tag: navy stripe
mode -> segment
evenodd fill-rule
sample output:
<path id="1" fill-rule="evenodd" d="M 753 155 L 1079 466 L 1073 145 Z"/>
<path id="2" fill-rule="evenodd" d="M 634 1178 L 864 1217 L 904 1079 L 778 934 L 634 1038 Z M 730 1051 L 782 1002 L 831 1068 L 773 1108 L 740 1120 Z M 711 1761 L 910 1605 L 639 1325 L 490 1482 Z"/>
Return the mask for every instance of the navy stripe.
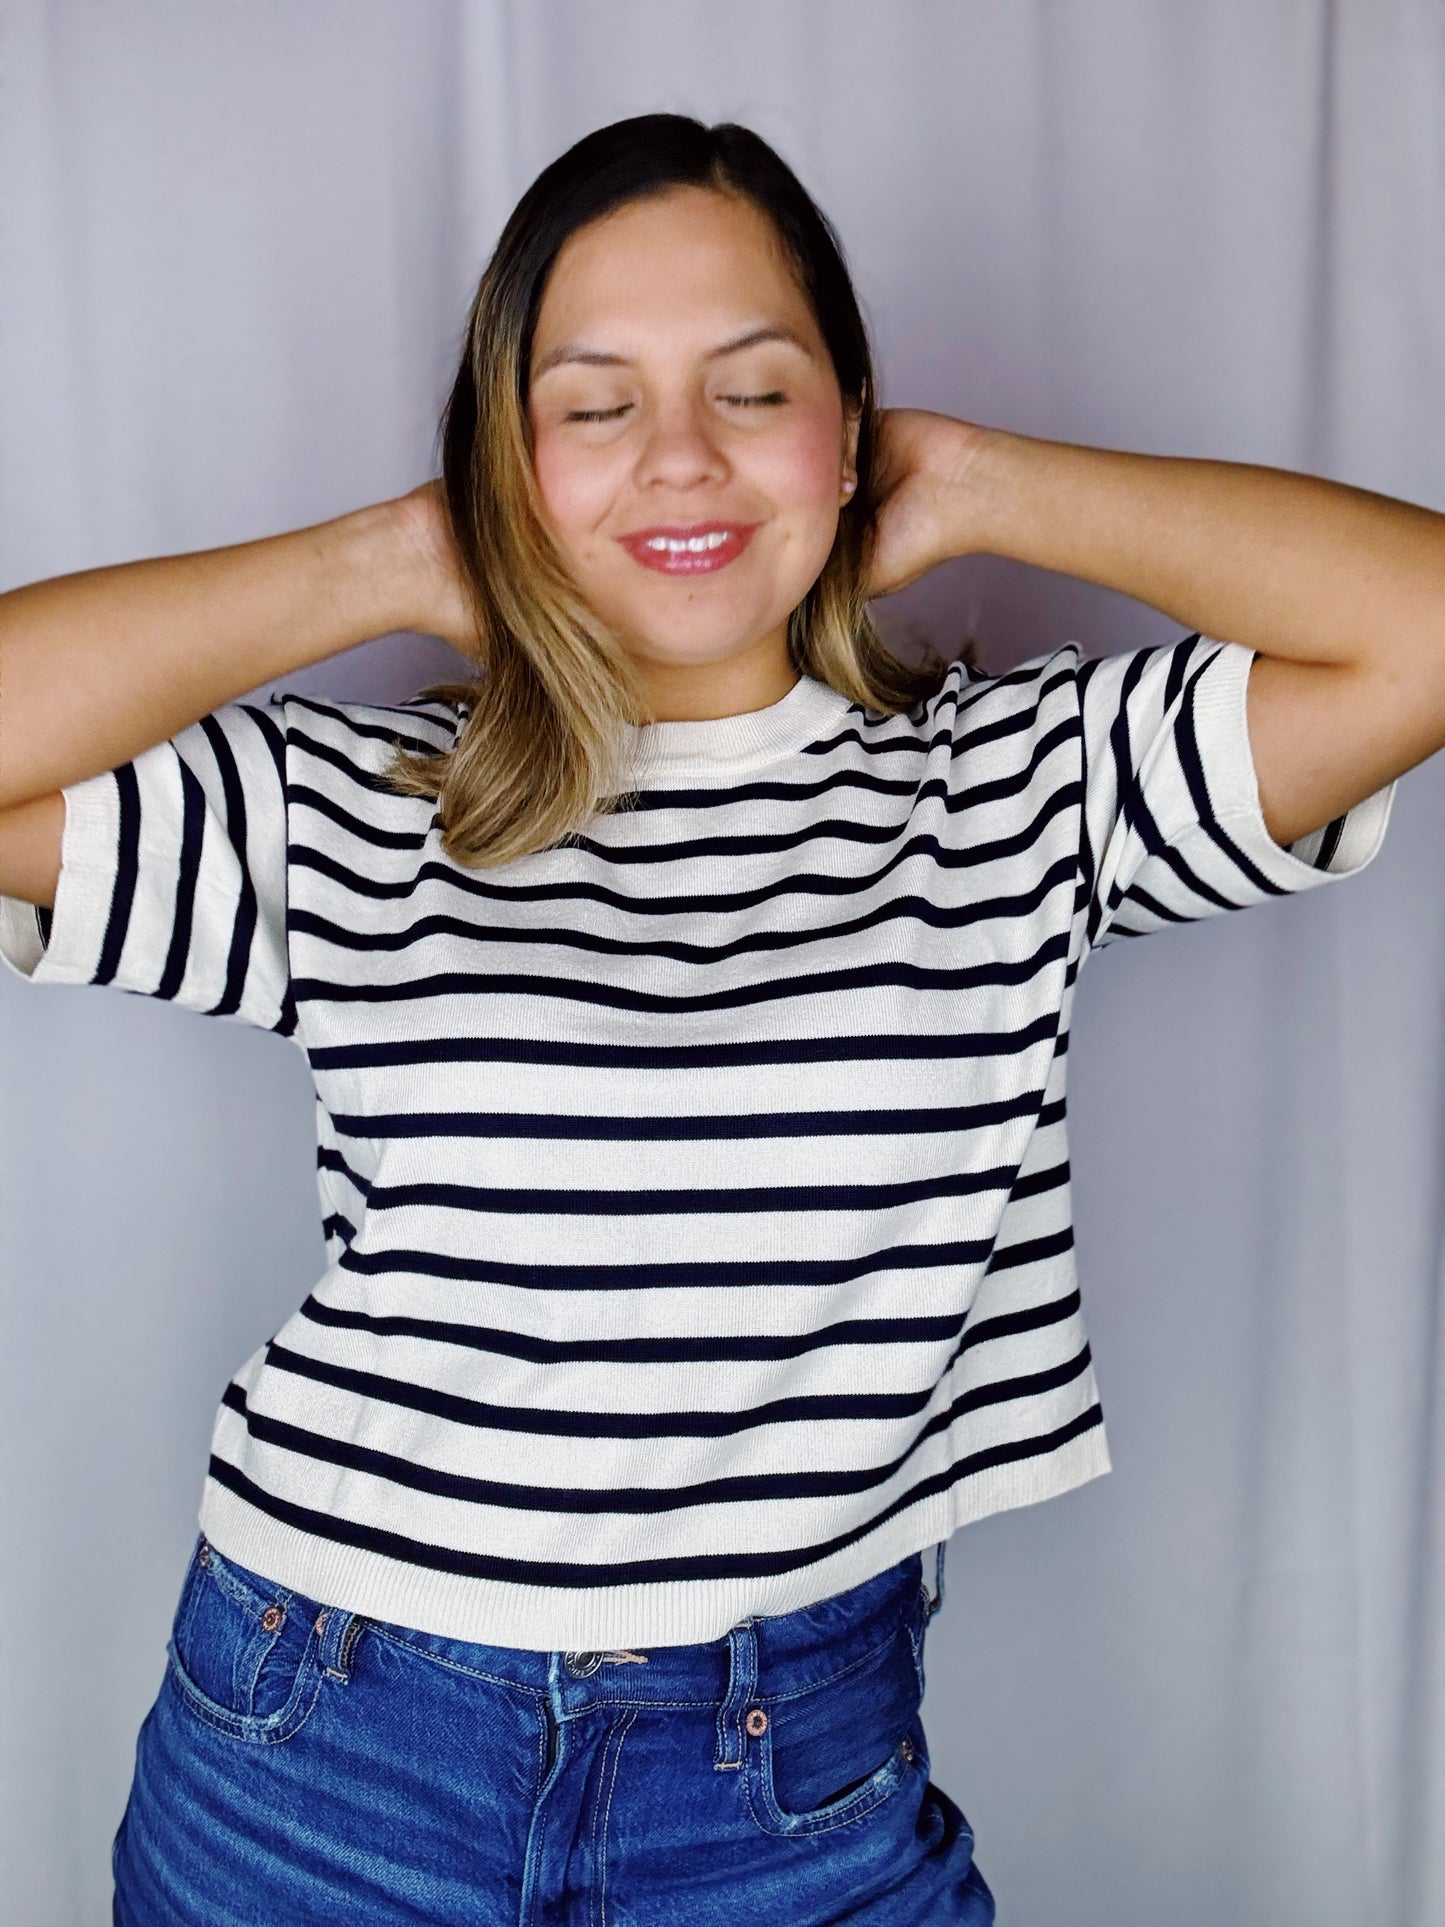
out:
<path id="1" fill-rule="evenodd" d="M 319 1146 L 317 1153 L 317 1166 L 319 1170 L 331 1170 L 336 1172 L 365 1196 L 370 1190 L 372 1181 L 352 1167 L 338 1148 L 331 1146 Z"/>
<path id="2" fill-rule="evenodd" d="M 211 747 L 222 783 L 227 837 L 236 851 L 240 868 L 240 889 L 227 960 L 225 988 L 208 1014 L 220 1017 L 235 1015 L 241 1007 L 258 917 L 257 897 L 248 860 L 248 831 L 244 791 L 232 748 L 220 722 L 212 715 L 202 718 L 200 725 Z"/>
<path id="3" fill-rule="evenodd" d="M 1004 1248 L 995 1249 L 989 1261 L 988 1272 L 994 1273 L 1060 1256 L 1073 1249 L 1074 1239 L 1072 1226 L 1059 1231 L 1030 1239 L 1015 1242 Z"/>
<path id="4" fill-rule="evenodd" d="M 1245 854 L 1222 827 L 1213 812 L 1199 748 L 1194 713 L 1194 695 L 1199 678 L 1220 652 L 1214 651 L 1190 678 L 1176 731 L 1176 740 L 1180 761 L 1201 826 L 1254 889 L 1266 895 L 1278 896 L 1286 893 L 1284 887 L 1267 877 Z M 1211 891 L 1205 898 L 1224 909 L 1236 907 L 1234 902 Z"/>
<path id="5" fill-rule="evenodd" d="M 457 733 L 455 724 L 442 717 L 436 719 L 438 726 L 435 736 L 420 736 L 399 728 L 362 721 L 356 713 L 357 708 L 388 708 L 374 703 L 352 706 L 349 714 L 323 700 L 287 691 L 286 702 L 295 710 L 309 713 L 336 727 L 349 737 L 394 745 L 425 755 L 451 747 Z M 292 740 L 308 750 L 319 745 L 324 758 L 331 760 L 341 754 L 331 745 L 298 728 L 291 731 Z M 406 715 L 407 720 L 429 721 L 424 712 L 404 707 L 391 712 Z M 360 766 L 344 758 L 335 765 L 349 772 L 359 771 Z"/>
<path id="6" fill-rule="evenodd" d="M 118 802 L 118 822 L 115 878 L 97 967 L 91 981 L 96 985 L 106 985 L 115 981 L 138 886 L 139 868 L 140 806 L 139 784 L 133 763 L 126 763 L 113 772 Z"/>
<path id="7" fill-rule="evenodd" d="M 1081 1306 L 1079 1289 L 1075 1286 L 1060 1297 L 1041 1304 L 976 1320 L 969 1316 L 955 1354 L 955 1360 L 978 1345 L 995 1342 L 1062 1323 L 1079 1315 Z"/>
<path id="8" fill-rule="evenodd" d="M 404 851 L 415 851 L 425 844 L 427 832 L 414 830 L 388 830 L 357 815 L 325 794 L 302 782 L 296 781 L 290 785 L 290 801 L 297 810 L 310 809 L 352 835 L 376 847 Z M 287 849 L 288 865 L 307 863 L 312 867 L 321 867 L 314 859 L 318 855 L 303 844 L 293 842 Z M 397 813 L 411 819 L 415 816 L 415 799 L 394 798 L 403 807 Z"/>
<path id="9" fill-rule="evenodd" d="M 804 849 L 816 843 L 827 842 L 872 846 L 899 842 L 900 827 L 897 823 L 867 824 L 829 818 L 792 831 L 708 836 L 636 845 L 605 843 L 579 833 L 568 847 L 621 867 L 643 866 L 658 867 L 706 858 L 775 855 Z M 893 862 L 921 854 L 930 855 L 938 868 L 946 870 L 968 869 L 1014 857 L 1030 850 L 1051 820 L 1079 807 L 1079 784 L 1069 779 L 1043 800 L 1031 819 L 1020 830 L 984 843 L 952 847 L 931 833 L 908 837 L 899 847 Z"/>
<path id="10" fill-rule="evenodd" d="M 409 1038 L 349 1046 L 319 1047 L 309 1052 L 313 1070 L 428 1063 L 518 1063 L 586 1068 L 660 1070 L 817 1063 L 939 1061 L 1010 1056 L 1056 1034 L 1058 1011 L 1048 1012 L 1016 1031 L 954 1035 L 873 1034 L 853 1036 L 760 1039 L 704 1045 L 630 1045 L 483 1037 Z"/>
<path id="11" fill-rule="evenodd" d="M 1014 1201 L 1043 1194 L 1068 1184 L 1070 1180 L 1069 1162 L 1065 1161 L 1057 1165 L 1016 1178 L 1010 1191 L 1010 1199 Z"/>
<path id="12" fill-rule="evenodd" d="M 567 1588 L 775 1576 L 803 1569 L 862 1541 L 900 1513 L 969 1479 L 1001 1466 L 1049 1456 L 1103 1423 L 1096 1403 L 1071 1420 L 1043 1434 L 989 1446 L 960 1457 L 950 1467 L 915 1484 L 881 1512 L 848 1531 L 811 1545 L 757 1553 L 694 1554 L 680 1557 L 595 1563 L 522 1560 L 446 1547 L 301 1506 L 266 1490 L 217 1455 L 211 1455 L 208 1476 L 265 1514 L 317 1537 L 456 1576 Z"/>
<path id="13" fill-rule="evenodd" d="M 220 833 L 214 818 L 208 822 L 205 796 L 198 778 L 184 760 L 178 758 L 182 797 L 182 831 L 175 890 L 175 904 L 167 956 L 155 994 L 162 999 L 174 999 L 181 987 L 190 950 L 197 882 L 201 868 L 203 837 Z"/>
<path id="14" fill-rule="evenodd" d="M 355 953 L 370 951 L 401 951 L 436 935 L 454 936 L 479 944 L 536 944 L 591 954 L 635 956 L 674 962 L 714 964 L 749 954 L 794 954 L 812 944 L 828 942 L 894 923 L 909 923 L 928 928 L 961 932 L 984 924 L 1035 917 L 1051 894 L 1072 879 L 1074 861 L 1066 856 L 1055 861 L 1026 893 L 980 899 L 959 905 L 938 905 L 918 896 L 901 897 L 846 922 L 799 930 L 761 931 L 712 947 L 661 940 L 629 941 L 569 928 L 485 927 L 439 913 L 421 918 L 401 932 L 354 933 L 309 912 L 292 910 L 289 927 Z M 460 988 L 476 990 L 496 981 L 495 972 L 450 972 L 391 984 L 351 984 L 316 978 L 297 979 L 297 994 L 303 998 L 334 997 L 339 1001 L 386 1001 L 421 994 L 421 986 L 441 985 L 440 995 Z M 1032 957 L 1067 954 L 1069 933 L 1061 930 Z M 567 979 L 577 995 L 610 988 Z"/>
<path id="15" fill-rule="evenodd" d="M 1201 639 L 1197 631 L 1180 643 L 1168 649 L 1168 667 L 1165 685 L 1163 703 L 1166 714 L 1174 709 L 1184 687 L 1186 674 L 1192 661 L 1195 645 Z"/>
<path id="16" fill-rule="evenodd" d="M 1053 891 L 1072 879 L 1074 864 L 1067 856 L 1058 858 L 1026 892 L 999 894 L 955 905 L 937 904 L 920 895 L 899 896 L 849 919 L 806 928 L 751 930 L 727 941 L 709 945 L 666 939 L 626 939 L 569 926 L 481 924 L 443 912 L 427 914 L 400 929 L 356 931 L 309 911 L 294 910 L 291 928 L 352 954 L 399 953 L 438 935 L 478 944 L 538 945 L 590 955 L 621 956 L 712 966 L 745 956 L 793 953 L 818 943 L 843 940 L 898 921 L 953 932 L 983 924 L 1035 917 Z M 1068 931 L 1055 932 L 1053 947 L 1068 951 Z M 411 989 L 412 980 L 392 988 Z"/>
<path id="17" fill-rule="evenodd" d="M 252 1437 L 318 1463 L 331 1464 L 386 1480 L 396 1486 L 463 1503 L 496 1506 L 539 1513 L 653 1515 L 705 1505 L 780 1502 L 849 1496 L 875 1490 L 897 1476 L 922 1446 L 974 1408 L 1038 1396 L 1076 1381 L 1091 1365 L 1088 1346 L 1059 1365 L 965 1393 L 927 1422 L 902 1453 L 882 1463 L 856 1469 L 747 1474 L 696 1481 L 687 1485 L 592 1488 L 578 1486 L 552 1487 L 445 1472 L 386 1452 L 320 1434 L 252 1411 L 240 1386 L 229 1385 L 221 1401 L 244 1418 Z"/>
<path id="18" fill-rule="evenodd" d="M 793 1395 L 734 1409 L 679 1411 L 587 1411 L 496 1404 L 294 1352 L 273 1340 L 266 1348 L 266 1365 L 369 1399 L 469 1427 L 551 1437 L 586 1439 L 726 1438 L 778 1424 L 832 1421 L 879 1422 L 909 1417 L 926 1408 L 935 1390 L 933 1382 L 902 1393 L 870 1392 Z"/>
<path id="19" fill-rule="evenodd" d="M 1039 1129 L 1064 1120 L 1064 1100 L 1042 1106 L 1042 1093 L 1035 1089 L 1005 1100 L 968 1106 L 831 1111 L 643 1116 L 530 1113 L 449 1112 L 330 1114 L 338 1135 L 379 1140 L 440 1137 L 499 1139 L 637 1142 L 737 1141 L 751 1139 L 965 1133 L 1005 1124 L 1037 1113 Z"/>
<path id="20" fill-rule="evenodd" d="M 388 986 L 343 984 L 313 979 L 297 979 L 293 992 L 300 1001 L 344 1004 L 408 1002 L 423 997 L 509 998 L 553 999 L 598 1008 L 676 1015 L 733 1010 L 823 996 L 890 988 L 954 994 L 993 987 L 1015 987 L 1031 984 L 1044 972 L 1065 961 L 1069 938 L 1061 932 L 1032 956 L 1013 961 L 1001 960 L 947 970 L 897 962 L 786 976 L 705 993 L 673 994 L 571 978 L 488 970 L 450 972 Z M 342 1061 L 327 1053 L 344 1047 L 319 1047 L 312 1055 L 314 1067 Z"/>
<path id="21" fill-rule="evenodd" d="M 544 1190 L 434 1182 L 374 1186 L 368 1200 L 368 1212 L 423 1206 L 478 1212 L 559 1217 L 600 1215 L 623 1216 L 808 1213 L 885 1210 L 934 1199 L 958 1198 L 1003 1191 L 1014 1197 L 1031 1194 L 1016 1183 L 1014 1167 L 1000 1167 L 974 1172 L 955 1172 L 890 1183 L 826 1185 L 788 1185 L 670 1190 L 569 1188 Z M 1049 1182 L 1023 1181 L 1038 1191 L 1061 1181 L 1055 1172 L 1039 1174 Z"/>
<path id="22" fill-rule="evenodd" d="M 1061 1323 L 1080 1312 L 1077 1287 L 1055 1301 L 975 1321 L 963 1313 L 904 1318 L 845 1319 L 796 1333 L 668 1335 L 651 1334 L 608 1339 L 550 1338 L 511 1329 L 403 1314 L 374 1313 L 332 1305 L 309 1293 L 299 1311 L 310 1323 L 342 1330 L 361 1331 L 378 1338 L 401 1337 L 448 1345 L 539 1364 L 589 1363 L 627 1365 L 770 1362 L 804 1357 L 841 1346 L 930 1344 L 959 1337 L 954 1358 L 979 1345 Z"/>
<path id="23" fill-rule="evenodd" d="M 636 846 L 605 844 L 578 834 L 567 843 L 613 864 L 663 863 L 717 855 L 774 854 L 823 839 L 844 840 L 865 844 L 886 842 L 900 834 L 897 824 L 863 825 L 846 819 L 829 819 L 778 835 L 715 836 Z M 941 861 L 972 865 L 1019 854 L 1052 814 L 1079 801 L 1079 785 L 1071 781 L 1042 802 L 1032 822 L 1014 838 L 956 851 L 939 845 L 935 838 L 922 845 L 909 844 L 901 854 L 912 854 L 917 847 L 928 847 Z M 293 799 L 313 807 L 344 828 L 377 847 L 416 850 L 425 840 L 425 833 L 382 830 L 323 793 L 300 783 L 293 786 Z M 429 865 L 421 874 L 434 874 L 459 887 L 481 893 L 526 898 L 540 894 L 535 888 L 509 888 Z M 968 790 L 954 800 L 939 782 L 922 785 L 918 800 L 945 801 L 947 814 L 973 807 Z M 1067 718 L 1044 738 L 1049 754 L 1080 734 L 1077 717 Z M 1027 794 L 1029 784 L 1016 773 L 998 780 L 1003 787 L 995 796 L 984 795 L 976 800 L 986 803 L 1014 793 Z M 366 886 L 357 873 L 337 865 L 334 873 L 361 891 Z M 997 731 L 1012 733 L 1031 719 L 1001 718 Z M 732 790 L 711 792 L 719 806 L 735 800 Z M 299 862 L 319 855 L 299 845 L 291 854 Z M 626 898 L 625 907 L 639 908 L 638 898 Z M 563 886 L 549 886 L 554 895 Z M 888 873 L 891 863 L 874 880 Z"/>
<path id="24" fill-rule="evenodd" d="M 602 1291 L 656 1289 L 726 1289 L 837 1286 L 891 1271 L 962 1270 L 981 1264 L 991 1249 L 987 1238 L 898 1245 L 850 1258 L 633 1262 L 613 1264 L 522 1263 L 395 1247 L 376 1252 L 349 1250 L 337 1263 L 346 1271 L 368 1277 L 396 1274 L 515 1286 L 536 1291 Z M 1027 1259 L 997 1260 L 991 1269 Z"/>
<path id="25" fill-rule="evenodd" d="M 1137 882 L 1117 899 L 1118 906 L 1128 905 L 1142 909 L 1161 923 L 1183 923 L 1191 920 L 1191 913 L 1187 911 L 1176 911 L 1169 908 Z"/>
<path id="26" fill-rule="evenodd" d="M 376 1314 L 330 1305 L 309 1294 L 300 1309 L 303 1316 L 317 1325 L 365 1332 L 376 1337 L 403 1337 L 450 1345 L 539 1364 L 578 1363 L 629 1364 L 766 1362 L 798 1358 L 836 1347 L 939 1343 L 956 1337 L 963 1322 L 961 1313 L 929 1317 L 849 1319 L 795 1333 L 706 1334 L 694 1336 L 654 1335 L 609 1339 L 549 1338 L 502 1328 L 400 1314 Z"/>
<path id="27" fill-rule="evenodd" d="M 1342 816 L 1334 819 L 1326 826 L 1322 842 L 1314 860 L 1314 867 L 1323 871 L 1329 870 L 1337 853 L 1347 818 Z"/>

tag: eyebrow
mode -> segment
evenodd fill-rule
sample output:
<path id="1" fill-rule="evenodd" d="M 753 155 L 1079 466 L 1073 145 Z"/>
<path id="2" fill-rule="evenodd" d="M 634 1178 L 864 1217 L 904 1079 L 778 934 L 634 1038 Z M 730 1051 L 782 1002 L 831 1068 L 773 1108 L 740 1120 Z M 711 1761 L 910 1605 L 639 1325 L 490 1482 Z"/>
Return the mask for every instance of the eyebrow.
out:
<path id="1" fill-rule="evenodd" d="M 579 342 L 562 343 L 545 355 L 531 373 L 534 381 L 559 365 L 577 363 L 590 366 L 612 367 L 635 365 L 626 357 L 589 348 Z M 810 356 L 812 351 L 796 332 L 780 324 L 766 324 L 748 330 L 708 351 L 705 360 L 712 361 L 755 345 L 774 341 L 794 345 Z"/>

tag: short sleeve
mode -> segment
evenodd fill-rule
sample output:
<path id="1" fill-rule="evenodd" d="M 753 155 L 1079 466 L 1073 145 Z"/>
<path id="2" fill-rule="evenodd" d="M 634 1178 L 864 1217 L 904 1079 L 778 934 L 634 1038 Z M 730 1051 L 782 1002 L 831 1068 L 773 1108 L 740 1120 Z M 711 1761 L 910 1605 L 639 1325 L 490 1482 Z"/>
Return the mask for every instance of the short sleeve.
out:
<path id="1" fill-rule="evenodd" d="M 53 912 L 0 896 L 0 958 L 12 971 L 36 983 L 106 986 L 168 1000 L 196 1012 L 293 1035 L 297 1024 L 289 977 L 286 932 L 287 827 L 284 708 L 240 703 L 225 706 L 122 766 L 66 787 L 61 864 Z"/>
<path id="2" fill-rule="evenodd" d="M 1264 821 L 1248 733 L 1246 695 L 1253 650 L 1195 634 L 1178 643 L 1085 662 L 1079 672 L 1084 761 L 1084 879 L 1088 889 L 1088 942 L 1093 946 L 1242 907 L 1359 872 L 1371 861 L 1383 841 L 1395 789 L 1390 783 L 1327 826 L 1286 847 L 1273 841 Z"/>

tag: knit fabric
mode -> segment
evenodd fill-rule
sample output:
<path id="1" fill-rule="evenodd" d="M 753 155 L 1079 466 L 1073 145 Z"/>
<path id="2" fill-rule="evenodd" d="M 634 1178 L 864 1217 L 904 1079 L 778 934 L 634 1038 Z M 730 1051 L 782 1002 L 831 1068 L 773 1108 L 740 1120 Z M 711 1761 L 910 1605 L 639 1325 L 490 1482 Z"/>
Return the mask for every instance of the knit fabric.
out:
<path id="1" fill-rule="evenodd" d="M 279 1033 L 305 1053 L 317 1092 L 318 1184 L 329 1264 L 300 1308 L 233 1376 L 217 1416 L 198 1522 L 224 1556 L 336 1606 L 451 1637 L 542 1649 L 642 1648 L 714 1639 L 749 1614 L 785 1612 L 857 1584 L 970 1519 L 1061 1492 L 1109 1467 L 1075 1278 L 1065 1123 L 1066 1044 L 1076 973 L 1093 948 L 1357 872 L 1381 845 L 1392 788 L 1286 850 L 1271 841 L 1261 813 L 1246 724 L 1247 648 L 1194 635 L 1176 644 L 1088 661 L 1071 645 L 996 677 L 953 666 L 937 696 L 907 717 L 876 716 L 809 678 L 761 712 L 630 731 L 635 797 L 552 850 L 475 871 L 444 854 L 436 805 L 381 786 L 395 741 L 446 749 L 463 713 L 437 701 L 368 706 L 287 693 L 226 706 L 121 768 L 70 786 L 54 918 L 0 901 L 0 956 L 34 982 L 110 986 Z"/>

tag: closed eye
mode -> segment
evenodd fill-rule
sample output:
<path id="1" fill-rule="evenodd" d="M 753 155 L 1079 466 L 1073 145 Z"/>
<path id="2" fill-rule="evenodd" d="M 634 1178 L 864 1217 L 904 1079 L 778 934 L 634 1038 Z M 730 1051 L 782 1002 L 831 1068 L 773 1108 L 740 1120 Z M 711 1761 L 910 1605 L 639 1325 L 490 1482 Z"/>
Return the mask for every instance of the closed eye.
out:
<path id="1" fill-rule="evenodd" d="M 587 422 L 597 422 L 620 418 L 631 410 L 632 404 L 627 402 L 610 409 L 574 410 L 568 412 L 564 418 L 568 421 Z M 752 394 L 727 394 L 720 397 L 723 401 L 741 406 L 762 405 L 777 405 L 785 403 L 788 397 L 781 391 L 771 391 L 766 393 Z"/>

